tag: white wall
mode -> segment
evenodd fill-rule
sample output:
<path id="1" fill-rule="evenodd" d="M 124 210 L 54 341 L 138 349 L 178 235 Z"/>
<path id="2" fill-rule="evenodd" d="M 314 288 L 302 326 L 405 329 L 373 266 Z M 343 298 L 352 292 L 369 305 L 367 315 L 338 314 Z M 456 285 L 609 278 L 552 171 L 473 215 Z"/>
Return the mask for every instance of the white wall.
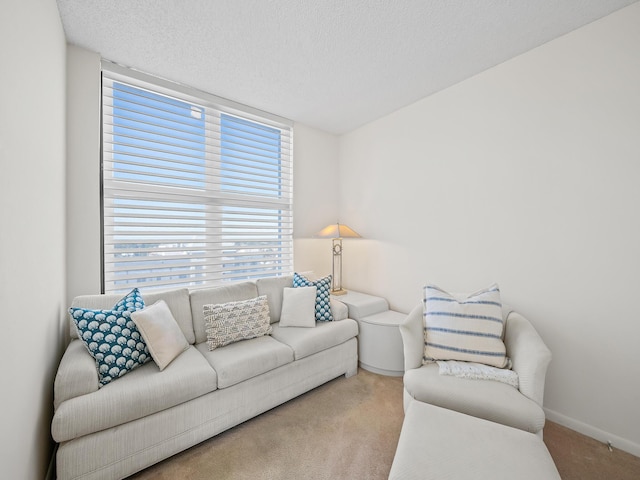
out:
<path id="1" fill-rule="evenodd" d="M 70 187 L 67 191 L 67 304 L 77 295 L 100 293 L 101 285 L 101 250 L 100 155 L 101 55 L 76 46 L 67 45 L 67 182 Z"/>
<path id="2" fill-rule="evenodd" d="M 296 272 L 312 271 L 321 277 L 332 272 L 332 240 L 320 239 L 312 239 L 313 235 L 327 225 L 338 222 L 339 199 L 338 154 L 338 137 L 298 123 L 294 128 L 294 249 Z"/>
<path id="3" fill-rule="evenodd" d="M 65 298 L 65 38 L 55 2 L 40 0 L 10 0 L 3 3 L 0 18 L 0 188 L 0 298 L 3 341 L 0 350 L 0 363 L 3 367 L 0 412 L 0 453 L 1 477 L 9 479 L 43 479 L 46 474 L 52 449 L 51 433 L 53 379 L 62 350 Z"/>
<path id="4" fill-rule="evenodd" d="M 634 301 L 640 290 L 640 64 L 640 4 L 636 4 L 343 136 L 340 143 L 341 217 L 368 240 L 363 240 L 345 270 L 346 287 L 386 296 L 394 307 L 407 312 L 420 301 L 422 284 L 431 282 L 453 291 L 470 291 L 498 281 L 505 299 L 529 317 L 555 355 L 548 374 L 545 403 L 551 419 L 640 455 L 640 364 L 638 360 L 639 316 Z"/>

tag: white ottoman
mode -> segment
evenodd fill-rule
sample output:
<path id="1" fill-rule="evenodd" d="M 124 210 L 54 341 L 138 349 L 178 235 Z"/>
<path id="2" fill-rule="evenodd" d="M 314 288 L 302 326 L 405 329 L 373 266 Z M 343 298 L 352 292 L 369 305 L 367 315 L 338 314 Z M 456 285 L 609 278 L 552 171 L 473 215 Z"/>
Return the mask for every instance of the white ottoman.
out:
<path id="1" fill-rule="evenodd" d="M 417 401 L 412 401 L 408 407 L 390 474 L 389 479 L 442 480 L 446 479 L 457 480 L 471 479 L 476 480 L 560 480 L 560 476 L 552 459 L 541 438 L 528 432 Z"/>

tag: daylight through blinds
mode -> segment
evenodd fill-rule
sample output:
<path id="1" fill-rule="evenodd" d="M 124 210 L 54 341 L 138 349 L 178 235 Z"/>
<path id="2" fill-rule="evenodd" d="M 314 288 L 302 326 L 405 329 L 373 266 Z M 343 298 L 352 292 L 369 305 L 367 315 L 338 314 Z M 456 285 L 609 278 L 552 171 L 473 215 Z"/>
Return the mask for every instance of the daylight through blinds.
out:
<path id="1" fill-rule="evenodd" d="M 231 280 L 241 280 L 293 273 L 291 129 L 288 125 L 236 109 L 218 105 L 206 96 L 186 93 L 184 87 L 174 90 L 148 82 L 105 69 L 103 73 L 103 147 L 104 289 L 107 293 L 129 290 L 134 287 L 200 287 Z"/>

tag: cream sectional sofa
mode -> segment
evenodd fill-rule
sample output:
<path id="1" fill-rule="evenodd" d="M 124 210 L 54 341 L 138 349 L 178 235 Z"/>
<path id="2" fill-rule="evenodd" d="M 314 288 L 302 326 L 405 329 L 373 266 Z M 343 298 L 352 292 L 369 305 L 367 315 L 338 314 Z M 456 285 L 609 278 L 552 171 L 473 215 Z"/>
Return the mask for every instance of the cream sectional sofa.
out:
<path id="1" fill-rule="evenodd" d="M 57 478 L 61 480 L 82 479 L 116 479 L 123 478 L 207 439 L 341 375 L 351 376 L 357 373 L 357 322 L 347 318 L 347 306 L 332 300 L 333 322 L 318 322 L 315 328 L 280 327 L 279 322 L 284 288 L 292 286 L 292 276 L 268 278 L 221 287 L 190 291 L 181 289 L 158 293 L 143 294 L 147 306 L 161 299 L 166 302 L 190 346 L 161 372 L 152 360 L 100 389 L 95 362 L 77 335 L 73 321 L 70 328 L 71 341 L 63 356 L 55 379 L 52 436 L 59 445 L 57 452 Z M 267 295 L 273 332 L 269 335 L 242 341 L 209 351 L 202 306 L 254 298 L 260 295 Z M 90 295 L 75 298 L 72 306 L 96 309 L 110 309 L 122 295 Z"/>

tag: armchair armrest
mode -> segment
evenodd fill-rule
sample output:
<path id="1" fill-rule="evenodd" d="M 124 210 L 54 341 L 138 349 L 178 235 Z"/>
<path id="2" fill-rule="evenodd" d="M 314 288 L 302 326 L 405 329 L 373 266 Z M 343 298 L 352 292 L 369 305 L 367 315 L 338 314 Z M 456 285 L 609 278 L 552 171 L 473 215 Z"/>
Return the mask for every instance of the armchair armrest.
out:
<path id="1" fill-rule="evenodd" d="M 71 398 L 97 391 L 99 383 L 96 363 L 81 340 L 76 338 L 68 346 L 62 358 L 55 377 L 54 386 L 54 407 L 56 410 L 61 403 Z"/>
<path id="2" fill-rule="evenodd" d="M 399 327 L 403 342 L 404 354 L 404 360 L 405 372 L 411 369 L 419 368 L 421 366 L 424 353 L 424 338 L 423 315 L 423 307 L 421 303 L 413 309 L 404 321 Z"/>
<path id="3" fill-rule="evenodd" d="M 505 342 L 507 354 L 512 359 L 512 369 L 519 375 L 520 392 L 541 406 L 543 402 L 546 372 L 552 357 L 551 353 L 531 323 L 524 317 L 516 312 L 511 312 L 507 318 L 505 333 Z"/>

